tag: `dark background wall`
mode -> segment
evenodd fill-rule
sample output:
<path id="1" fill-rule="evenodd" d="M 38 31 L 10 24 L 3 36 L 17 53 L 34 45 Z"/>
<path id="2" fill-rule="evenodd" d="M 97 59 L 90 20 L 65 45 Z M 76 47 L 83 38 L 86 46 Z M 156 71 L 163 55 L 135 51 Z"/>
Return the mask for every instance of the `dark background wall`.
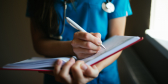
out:
<path id="1" fill-rule="evenodd" d="M 29 18 L 25 18 L 27 0 L 0 0 L 0 66 L 2 66 L 8 63 L 11 63 L 27 59 L 33 56 L 38 56 L 40 55 L 36 54 L 32 46 L 32 44 L 30 32 L 30 25 Z M 22 71 L 1 71 L 0 69 L 0 84 L 42 84 L 43 78 L 43 74 L 39 74 L 38 72 Z"/>
<path id="2" fill-rule="evenodd" d="M 0 3 L 0 66 L 2 66 L 8 63 L 12 63 L 15 62 L 35 56 L 39 56 L 40 55 L 36 54 L 33 48 L 31 39 L 30 30 L 30 25 L 29 18 L 25 17 L 26 8 L 26 4 L 27 0 L 1 0 Z M 159 52 L 150 43 L 149 41 L 144 38 L 144 41 L 141 42 L 133 46 L 132 47 L 139 57 L 140 60 L 142 61 L 156 81 L 161 84 L 168 83 L 167 81 L 168 77 L 168 69 L 167 64 L 168 66 L 168 60 Z M 149 25 L 150 10 L 151 0 L 131 0 L 131 4 L 133 12 L 133 15 L 128 17 L 127 22 L 126 31 L 126 35 L 141 36 L 145 37 L 145 30 L 148 29 Z M 43 74 L 39 74 L 38 72 L 22 71 L 0 71 L 0 84 L 42 84 L 43 78 Z"/>
<path id="3" fill-rule="evenodd" d="M 129 17 L 128 17 L 127 21 L 126 30 L 125 34 L 127 35 L 144 36 L 145 30 L 149 28 L 149 24 L 150 12 L 151 0 L 130 0 L 131 8 L 132 6 L 133 15 Z"/>

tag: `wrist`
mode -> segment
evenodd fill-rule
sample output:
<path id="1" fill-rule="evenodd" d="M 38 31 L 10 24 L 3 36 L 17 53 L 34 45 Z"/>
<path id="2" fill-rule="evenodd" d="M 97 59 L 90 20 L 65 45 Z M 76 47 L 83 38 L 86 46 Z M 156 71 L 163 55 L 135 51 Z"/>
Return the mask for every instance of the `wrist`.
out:
<path id="1" fill-rule="evenodd" d="M 75 56 L 76 55 L 73 51 L 73 48 L 71 44 L 71 41 L 68 41 L 67 44 L 69 45 L 67 45 L 69 49 L 68 50 L 69 55 L 71 56 Z"/>

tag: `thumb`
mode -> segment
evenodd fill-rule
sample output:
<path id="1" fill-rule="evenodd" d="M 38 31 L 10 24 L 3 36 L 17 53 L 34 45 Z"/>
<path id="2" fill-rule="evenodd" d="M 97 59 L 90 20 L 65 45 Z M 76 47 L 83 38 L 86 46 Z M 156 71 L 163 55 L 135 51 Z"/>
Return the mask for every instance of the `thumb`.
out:
<path id="1" fill-rule="evenodd" d="M 88 68 L 84 71 L 84 75 L 90 77 L 96 78 L 98 76 L 99 72 L 98 68 L 94 65 L 92 67 L 88 65 L 87 64 Z"/>
<path id="2" fill-rule="evenodd" d="M 101 39 L 101 34 L 99 33 L 89 33 L 96 37 Z"/>

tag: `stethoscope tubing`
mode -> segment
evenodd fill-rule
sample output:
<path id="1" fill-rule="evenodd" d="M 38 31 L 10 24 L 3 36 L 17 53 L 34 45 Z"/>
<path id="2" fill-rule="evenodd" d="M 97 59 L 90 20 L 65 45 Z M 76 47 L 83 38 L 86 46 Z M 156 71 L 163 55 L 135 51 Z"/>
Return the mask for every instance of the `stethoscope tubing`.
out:
<path id="1" fill-rule="evenodd" d="M 63 33 L 65 29 L 65 24 L 66 14 L 67 4 L 67 0 L 64 0 L 64 11 L 63 20 L 63 24 L 61 34 L 57 37 L 61 37 L 61 38 L 58 39 L 61 40 L 62 40 L 62 37 Z M 103 3 L 106 3 L 113 1 L 111 0 L 105 0 L 107 1 Z"/>

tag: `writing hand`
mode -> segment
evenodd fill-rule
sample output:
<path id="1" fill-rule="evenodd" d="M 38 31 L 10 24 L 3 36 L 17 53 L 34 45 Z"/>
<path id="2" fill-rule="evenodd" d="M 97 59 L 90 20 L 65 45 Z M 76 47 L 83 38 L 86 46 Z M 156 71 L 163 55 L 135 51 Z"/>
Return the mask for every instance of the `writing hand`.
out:
<path id="1" fill-rule="evenodd" d="M 71 44 L 73 48 L 74 53 L 77 55 L 78 59 L 82 59 L 90 56 L 96 53 L 101 49 L 100 44 L 101 46 L 102 42 L 100 38 L 101 38 L 101 34 L 99 33 L 93 33 L 81 32 L 77 32 L 74 34 L 74 38 L 71 43 Z"/>

